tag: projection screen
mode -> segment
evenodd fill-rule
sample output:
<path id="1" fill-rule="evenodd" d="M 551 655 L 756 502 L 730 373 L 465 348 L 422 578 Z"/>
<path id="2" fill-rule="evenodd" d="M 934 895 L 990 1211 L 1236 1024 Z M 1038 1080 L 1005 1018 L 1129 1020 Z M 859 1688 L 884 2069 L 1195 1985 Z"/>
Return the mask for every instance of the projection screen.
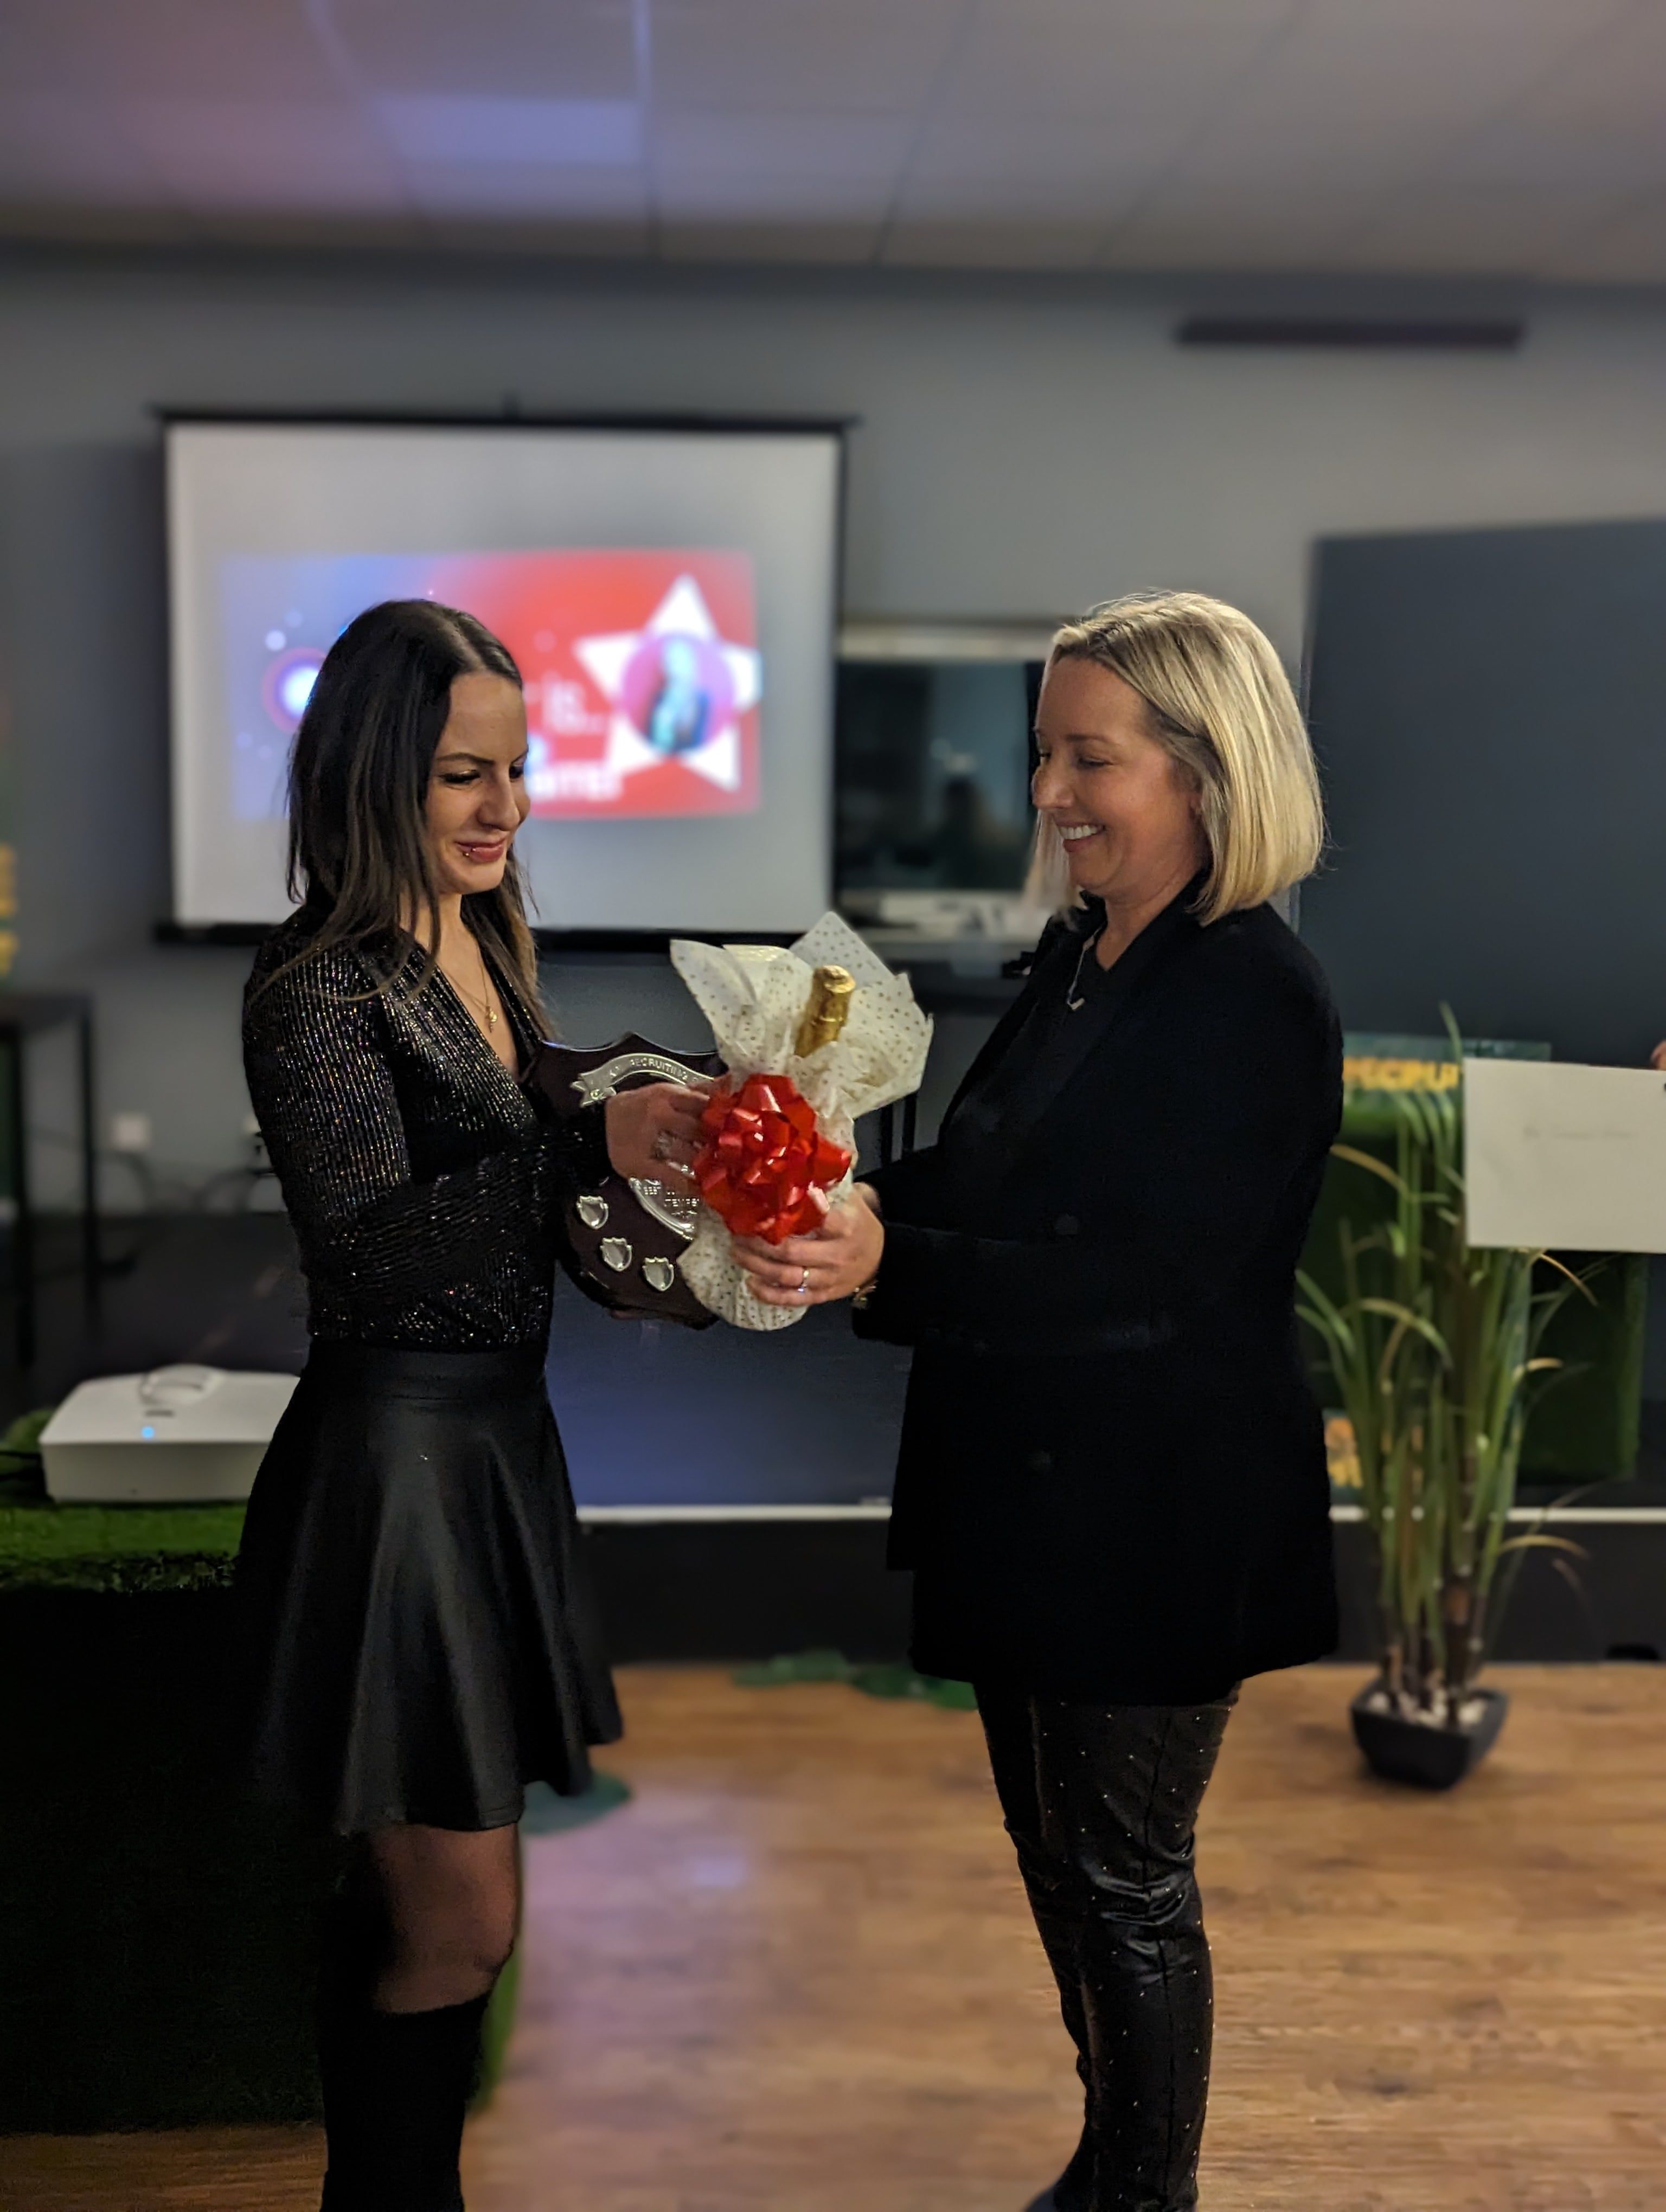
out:
<path id="1" fill-rule="evenodd" d="M 167 426 L 167 473 L 171 621 L 174 920 L 186 925 L 272 923 L 283 916 L 284 783 L 289 745 L 324 653 L 354 615 L 382 599 L 423 596 L 468 609 L 502 636 L 521 668 L 528 710 L 530 816 L 518 840 L 541 927 L 560 931 L 795 933 L 830 904 L 832 688 L 841 454 L 837 429 L 684 429 L 183 421 Z"/>

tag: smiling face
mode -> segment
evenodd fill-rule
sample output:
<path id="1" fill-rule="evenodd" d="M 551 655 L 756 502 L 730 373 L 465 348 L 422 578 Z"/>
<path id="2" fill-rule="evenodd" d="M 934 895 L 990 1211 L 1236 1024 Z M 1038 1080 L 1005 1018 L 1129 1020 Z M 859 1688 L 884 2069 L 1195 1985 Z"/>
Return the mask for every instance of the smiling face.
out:
<path id="1" fill-rule="evenodd" d="M 502 881 L 514 835 L 529 811 L 530 801 L 524 781 L 527 744 L 525 699 L 519 686 L 495 672 L 474 672 L 458 676 L 451 686 L 450 711 L 433 757 L 425 806 L 425 830 L 434 874 L 441 896 L 476 895 L 494 890 Z"/>
<path id="2" fill-rule="evenodd" d="M 1042 685 L 1036 723 L 1039 761 L 1032 786 L 1036 808 L 1060 831 L 1073 887 L 1119 907 L 1138 907 L 1177 893 L 1208 860 L 1194 783 L 1167 750 L 1151 735 L 1149 710 L 1141 696 L 1113 671 L 1091 660 L 1071 657 L 1050 661 Z"/>

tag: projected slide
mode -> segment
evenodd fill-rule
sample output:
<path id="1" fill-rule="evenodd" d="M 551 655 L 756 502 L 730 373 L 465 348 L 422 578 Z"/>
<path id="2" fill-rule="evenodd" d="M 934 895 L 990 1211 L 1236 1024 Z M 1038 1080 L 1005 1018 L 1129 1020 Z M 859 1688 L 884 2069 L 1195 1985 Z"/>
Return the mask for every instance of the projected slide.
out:
<path id="1" fill-rule="evenodd" d="M 832 703 L 841 446 L 836 429 L 173 421 L 167 431 L 174 918 L 185 924 L 271 924 L 286 914 L 284 804 L 289 750 L 324 658 L 349 621 L 380 601 L 426 597 L 471 611 L 505 641 L 524 676 L 531 814 L 516 842 L 534 921 L 551 932 L 796 935 L 832 902 Z"/>
<path id="2" fill-rule="evenodd" d="M 325 653 L 344 625 L 366 607 L 388 599 L 427 597 L 472 612 L 505 641 L 522 671 L 529 717 L 528 786 L 533 816 L 557 819 L 673 817 L 752 811 L 761 802 L 758 705 L 763 688 L 751 556 L 728 551 L 602 550 L 451 556 L 227 556 L 220 566 L 234 811 L 245 822 L 282 814 L 287 751 Z"/>

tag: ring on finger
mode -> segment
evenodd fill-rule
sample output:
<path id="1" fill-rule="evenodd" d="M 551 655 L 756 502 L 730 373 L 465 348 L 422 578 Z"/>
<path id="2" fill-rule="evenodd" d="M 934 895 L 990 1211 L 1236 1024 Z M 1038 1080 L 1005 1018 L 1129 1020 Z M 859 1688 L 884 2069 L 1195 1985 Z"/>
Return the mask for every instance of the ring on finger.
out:
<path id="1" fill-rule="evenodd" d="M 810 1279 L 808 1268 L 806 1267 L 801 1269 L 800 1280 L 797 1287 L 798 1294 L 801 1297 L 807 1295 Z"/>

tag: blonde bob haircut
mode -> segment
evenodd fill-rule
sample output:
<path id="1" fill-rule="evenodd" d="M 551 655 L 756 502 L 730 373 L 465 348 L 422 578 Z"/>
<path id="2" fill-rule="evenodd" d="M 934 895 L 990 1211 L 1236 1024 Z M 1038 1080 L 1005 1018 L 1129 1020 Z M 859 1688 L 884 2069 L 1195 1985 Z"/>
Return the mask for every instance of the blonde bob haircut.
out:
<path id="1" fill-rule="evenodd" d="M 1239 611 L 1213 599 L 1186 592 L 1136 593 L 1104 605 L 1056 630 L 1048 665 L 1061 659 L 1087 659 L 1116 673 L 1146 702 L 1149 734 L 1171 755 L 1196 791 L 1211 867 L 1195 908 L 1205 925 L 1262 902 L 1312 873 L 1322 848 L 1325 824 L 1313 755 L 1294 695 L 1279 658 L 1264 634 Z M 1056 907 L 1069 902 L 1068 877 L 1059 834 L 1044 817 L 1038 820 L 1029 891 L 1037 902 Z"/>

